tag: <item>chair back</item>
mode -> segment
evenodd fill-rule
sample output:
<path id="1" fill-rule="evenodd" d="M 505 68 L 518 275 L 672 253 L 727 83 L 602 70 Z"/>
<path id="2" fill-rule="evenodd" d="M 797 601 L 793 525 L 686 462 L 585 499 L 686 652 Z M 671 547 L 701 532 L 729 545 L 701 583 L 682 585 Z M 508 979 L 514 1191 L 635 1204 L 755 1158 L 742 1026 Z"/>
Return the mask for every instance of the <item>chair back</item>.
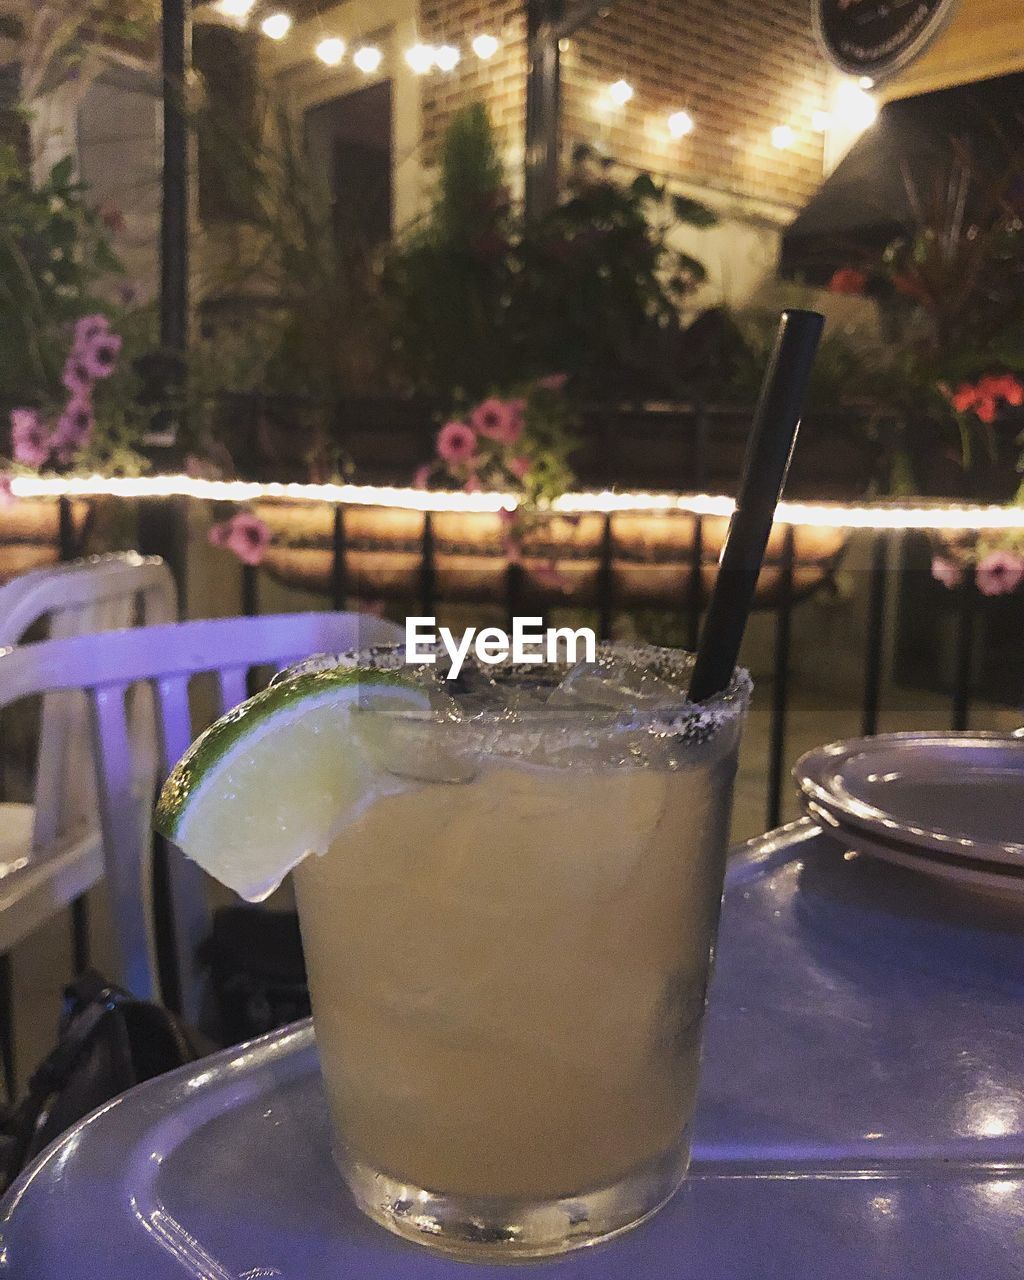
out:
<path id="1" fill-rule="evenodd" d="M 133 551 L 92 557 L 25 573 L 0 588 L 0 648 L 17 644 L 32 627 L 45 622 L 50 640 L 102 631 L 167 623 L 177 618 L 177 594 L 172 574 L 160 557 L 144 557 Z M 43 697 L 35 775 L 33 848 L 42 853 L 73 830 L 95 828 L 96 800 L 90 757 L 88 714 L 84 700 L 75 693 L 50 695 Z M 156 759 L 153 743 L 153 712 L 144 696 L 133 709 L 132 732 L 137 741 L 135 785 L 139 793 L 154 787 Z"/>
<path id="2" fill-rule="evenodd" d="M 0 653 L 0 708 L 32 695 L 84 691 L 90 707 L 99 815 L 104 842 L 106 878 L 123 982 L 140 998 L 159 998 L 151 904 L 152 795 L 144 823 L 133 800 L 134 761 L 127 703 L 130 692 L 142 686 L 151 689 L 155 700 L 159 774 L 164 777 L 203 726 L 194 716 L 189 684 L 199 673 L 213 673 L 218 693 L 214 714 L 221 714 L 246 699 L 248 674 L 257 667 L 282 667 L 316 652 L 335 652 L 401 640 L 403 629 L 385 620 L 352 613 L 305 613 L 184 622 L 45 641 Z M 168 849 L 168 875 L 174 951 L 183 1013 L 194 1020 L 199 1012 L 200 984 L 195 952 L 210 928 L 203 873 L 172 847 Z"/>

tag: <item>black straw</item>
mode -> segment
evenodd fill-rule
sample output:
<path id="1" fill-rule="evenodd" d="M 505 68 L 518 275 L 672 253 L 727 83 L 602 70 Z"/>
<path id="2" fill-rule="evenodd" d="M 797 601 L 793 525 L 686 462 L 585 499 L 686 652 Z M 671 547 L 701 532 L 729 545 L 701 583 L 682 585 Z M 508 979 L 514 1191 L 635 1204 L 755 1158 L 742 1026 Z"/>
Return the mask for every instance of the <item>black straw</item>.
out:
<path id="1" fill-rule="evenodd" d="M 692 701 L 701 702 L 724 690 L 732 678 L 778 502 L 782 493 L 799 426 L 801 410 L 824 320 L 819 313 L 793 309 L 782 313 L 772 357 L 765 375 L 750 432 L 736 507 L 730 524 L 697 653 L 689 694 Z"/>

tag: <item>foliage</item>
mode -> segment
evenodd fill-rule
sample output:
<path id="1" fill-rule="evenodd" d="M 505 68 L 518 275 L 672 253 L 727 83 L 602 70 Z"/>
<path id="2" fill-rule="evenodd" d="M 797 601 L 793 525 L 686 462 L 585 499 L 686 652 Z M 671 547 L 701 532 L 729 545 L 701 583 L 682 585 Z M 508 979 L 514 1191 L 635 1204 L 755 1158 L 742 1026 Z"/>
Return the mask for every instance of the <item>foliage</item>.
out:
<path id="1" fill-rule="evenodd" d="M 246 299 L 246 324 L 253 322 L 253 311 L 263 314 L 255 321 L 267 342 L 261 385 L 267 393 L 284 392 L 322 399 L 363 394 L 379 389 L 387 346 L 381 323 L 374 250 L 352 233 L 338 234 L 329 192 L 320 175 L 314 172 L 294 121 L 284 106 L 269 102 L 265 127 L 258 131 L 247 166 L 252 182 L 252 201 L 246 227 L 228 249 L 211 231 L 212 273 L 203 283 L 207 298 Z M 235 148 L 240 138 L 227 132 L 215 144 Z"/>
<path id="2" fill-rule="evenodd" d="M 515 493 L 529 509 L 548 504 L 569 488 L 573 478 L 569 460 L 577 442 L 572 430 L 572 418 L 564 393 L 565 375 L 553 374 L 518 389 L 516 393 L 502 396 L 493 393 L 475 405 L 467 405 L 438 432 L 436 459 L 418 470 L 416 484 L 453 487 L 472 492 L 483 489 Z"/>
<path id="3" fill-rule="evenodd" d="M 414 226 L 385 262 L 384 281 L 395 354 L 413 389 L 445 400 L 453 396 L 482 397 L 491 385 L 510 386 L 530 371 L 517 369 L 521 358 L 511 331 L 509 308 L 514 286 L 514 220 L 487 114 L 483 107 L 476 104 L 456 114 L 441 144 L 437 195 L 427 216 Z"/>
<path id="4" fill-rule="evenodd" d="M 125 338 L 111 327 L 107 316 L 98 312 L 78 318 L 62 371 L 62 395 L 29 405 L 19 405 L 10 410 L 11 444 L 8 471 L 101 471 L 107 474 L 137 474 L 147 465 L 134 447 L 140 432 L 136 380 L 133 364 L 121 358 Z"/>
<path id="5" fill-rule="evenodd" d="M 150 38 L 157 28 L 159 5 L 155 0 L 5 0 L 4 11 L 0 19 L 0 35 L 16 42 L 23 100 L 30 102 L 54 88 L 70 76 L 79 75 L 91 45 L 113 42 L 138 42 Z"/>
<path id="6" fill-rule="evenodd" d="M 97 285 L 104 276 L 120 270 L 99 213 L 88 205 L 84 186 L 73 179 L 71 158 L 60 160 L 43 182 L 33 186 L 11 148 L 0 146 L 0 404 L 37 403 L 57 394 L 67 346 L 68 325 L 98 306 Z"/>
<path id="7" fill-rule="evenodd" d="M 505 189 L 486 110 L 476 104 L 456 114 L 442 144 L 438 188 L 432 209 L 388 258 L 384 276 L 399 359 L 412 387 L 433 396 L 481 397 L 491 385 L 509 386 L 539 378 L 556 362 L 582 391 L 595 392 L 651 372 L 651 354 L 665 351 L 666 340 L 682 333 L 679 304 L 706 278 L 702 263 L 670 246 L 670 234 L 677 225 L 710 226 L 716 215 L 695 201 L 673 196 L 643 173 L 626 185 L 612 179 L 610 165 L 583 148 L 577 152 L 563 199 L 550 213 L 528 223 Z"/>
<path id="8" fill-rule="evenodd" d="M 867 386 L 868 398 L 903 424 L 902 463 L 908 484 L 926 492 L 937 460 L 958 460 L 964 490 L 972 497 L 1006 500 L 1016 492 L 1023 417 L 1009 400 L 969 393 L 986 380 L 1024 376 L 1024 160 L 1018 128 L 1016 141 L 998 134 L 998 158 L 981 158 L 956 139 L 950 140 L 947 164 L 926 191 L 906 180 L 914 224 L 877 254 L 867 254 L 836 272 L 830 288 L 837 293 L 866 294 L 879 304 L 886 350 L 875 362 L 874 386 Z"/>

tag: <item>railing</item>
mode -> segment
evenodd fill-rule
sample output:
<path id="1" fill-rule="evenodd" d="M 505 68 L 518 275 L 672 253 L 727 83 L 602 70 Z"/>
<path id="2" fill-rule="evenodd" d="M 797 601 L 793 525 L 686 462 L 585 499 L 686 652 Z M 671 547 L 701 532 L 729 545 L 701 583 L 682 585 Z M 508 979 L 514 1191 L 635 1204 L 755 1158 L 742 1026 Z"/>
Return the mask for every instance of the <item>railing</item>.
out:
<path id="1" fill-rule="evenodd" d="M 787 525 L 779 565 L 781 581 L 772 609 L 774 614 L 770 716 L 765 815 L 767 829 L 780 824 L 786 775 L 787 723 L 791 690 L 792 623 L 796 603 L 794 589 L 794 528 Z M 892 615 L 894 587 L 900 576 L 891 570 L 903 535 L 888 530 L 872 533 L 867 598 L 866 628 L 862 664 L 862 691 L 859 712 L 861 733 L 868 736 L 877 732 L 883 703 L 886 634 Z M 972 674 L 979 596 L 970 582 L 956 590 L 957 620 L 949 719 L 951 729 L 968 728 L 973 695 Z M 610 639 L 617 605 L 613 589 L 613 514 L 604 515 L 594 609 L 598 639 Z M 425 514 L 419 553 L 418 595 L 408 606 L 433 617 L 442 601 L 437 590 L 436 546 L 431 512 Z M 704 604 L 699 585 L 704 521 L 697 515 L 692 546 L 688 595 L 678 603 L 685 622 L 686 647 L 695 648 L 699 636 Z M 333 515 L 329 604 L 333 609 L 344 609 L 350 595 L 344 508 L 338 505 Z M 503 609 L 508 619 L 523 612 L 524 576 L 522 566 L 509 564 L 504 575 Z M 259 568 L 241 566 L 241 612 L 254 615 L 260 611 Z"/>
<path id="2" fill-rule="evenodd" d="M 298 479 L 307 477 L 306 447 L 317 429 L 362 483 L 401 483 L 434 454 L 434 438 L 445 407 L 426 400 L 352 399 L 330 403 L 294 396 L 269 397 L 253 393 L 223 393 L 210 407 L 217 416 L 217 432 L 231 456 L 245 460 L 247 473 L 262 479 Z M 576 433 L 580 443 L 572 459 L 579 487 L 729 492 L 739 477 L 751 414 L 750 406 L 693 403 L 587 404 L 578 409 Z M 871 439 L 865 430 L 863 413 L 816 410 L 804 422 L 788 488 L 790 494 L 855 498 L 865 492 L 880 467 L 877 438 L 885 434 L 885 423 L 877 422 Z"/>
<path id="3" fill-rule="evenodd" d="M 580 415 L 580 448 L 573 461 L 581 488 L 623 487 L 728 492 L 739 474 L 749 421 L 748 408 L 693 403 L 633 406 L 586 405 Z M 325 408 L 332 441 L 350 457 L 360 478 L 398 483 L 431 454 L 438 407 L 423 401 L 350 401 Z M 857 414 L 819 411 L 804 421 L 787 493 L 852 498 L 864 493 L 880 462 Z M 766 817 L 773 826 L 780 816 L 783 793 L 792 636 L 794 548 L 790 529 L 780 558 L 781 583 L 776 607 Z M 889 565 L 899 549 L 896 534 L 884 530 L 874 536 L 869 572 L 867 632 L 863 662 L 862 732 L 870 735 L 878 730 L 883 688 L 883 652 L 892 603 Z M 966 728 L 969 718 L 977 593 L 969 586 L 959 589 L 954 685 L 951 697 L 951 727 Z M 696 647 L 704 605 L 699 571 L 704 551 L 704 522 L 696 518 L 687 591 L 678 603 L 685 619 L 685 643 Z M 602 637 L 609 636 L 616 607 L 613 571 L 613 516 L 607 515 L 600 547 L 596 628 Z M 310 404 L 237 396 L 229 401 L 250 447 L 258 436 L 257 420 L 268 411 L 284 419 Z M 433 615 L 438 602 L 433 521 L 428 512 L 422 528 L 418 608 Z M 333 607 L 341 607 L 349 594 L 345 513 L 339 506 L 334 517 L 330 596 Z M 524 595 L 523 572 L 512 563 L 505 572 L 504 605 L 508 617 L 521 611 Z M 257 610 L 257 572 L 244 570 L 242 600 L 247 612 Z M 876 437 L 885 433 L 876 422 Z"/>

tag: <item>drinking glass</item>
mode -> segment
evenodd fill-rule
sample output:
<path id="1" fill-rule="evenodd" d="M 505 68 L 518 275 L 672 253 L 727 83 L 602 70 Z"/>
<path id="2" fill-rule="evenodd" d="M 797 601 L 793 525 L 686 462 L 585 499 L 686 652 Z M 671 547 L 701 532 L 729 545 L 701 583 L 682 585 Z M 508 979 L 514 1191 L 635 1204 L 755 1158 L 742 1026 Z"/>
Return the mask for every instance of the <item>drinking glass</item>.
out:
<path id="1" fill-rule="evenodd" d="M 334 1126 L 336 1161 L 359 1206 L 372 1218 L 404 1237 L 480 1260 L 550 1255 L 606 1238 L 640 1222 L 667 1200 L 685 1175 L 698 1077 L 702 1022 L 722 889 L 737 752 L 751 684 L 743 671 L 720 696 L 697 708 L 684 698 L 690 658 L 674 651 L 618 648 L 568 670 L 481 672 L 453 694 L 435 679 L 431 714 L 368 707 L 356 714 L 356 733 L 381 783 L 324 856 L 307 858 L 294 875 L 322 1071 Z"/>

